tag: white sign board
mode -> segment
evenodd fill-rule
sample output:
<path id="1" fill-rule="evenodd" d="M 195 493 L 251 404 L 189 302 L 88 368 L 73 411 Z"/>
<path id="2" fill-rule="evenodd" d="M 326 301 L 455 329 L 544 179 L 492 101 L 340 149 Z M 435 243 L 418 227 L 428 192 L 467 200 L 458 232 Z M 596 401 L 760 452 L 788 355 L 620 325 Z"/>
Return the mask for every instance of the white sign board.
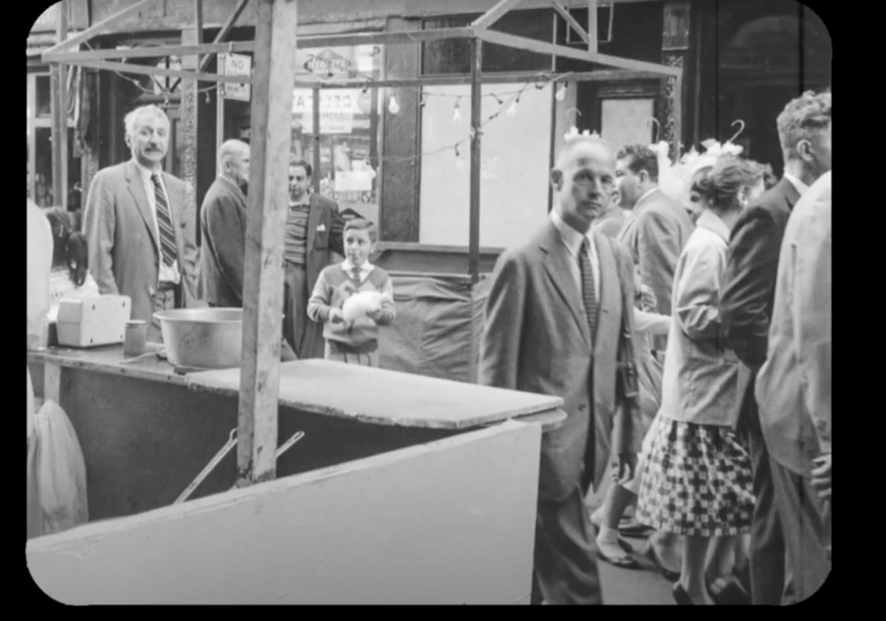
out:
<path id="1" fill-rule="evenodd" d="M 251 76 L 251 57 L 247 55 L 233 54 L 219 54 L 224 76 Z M 245 83 L 234 83 L 226 82 L 224 85 L 224 95 L 226 99 L 248 102 L 250 99 L 251 89 L 249 84 Z"/>
<path id="2" fill-rule="evenodd" d="M 361 114 L 358 104 L 361 93 L 361 89 L 329 89 L 320 91 L 320 114 Z M 311 116 L 313 112 L 313 90 L 297 88 L 294 90 L 293 107 L 293 113 Z"/>

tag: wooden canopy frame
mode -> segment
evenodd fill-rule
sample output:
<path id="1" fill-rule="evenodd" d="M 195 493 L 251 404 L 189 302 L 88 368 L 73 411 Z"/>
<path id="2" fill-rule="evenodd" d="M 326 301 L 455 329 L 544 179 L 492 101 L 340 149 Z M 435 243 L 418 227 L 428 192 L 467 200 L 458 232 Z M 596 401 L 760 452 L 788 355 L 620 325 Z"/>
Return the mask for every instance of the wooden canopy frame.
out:
<path id="1" fill-rule="evenodd" d="M 583 50 L 494 31 L 489 28 L 523 0 L 501 0 L 466 27 L 415 31 L 297 36 L 297 0 L 256 0 L 256 36 L 253 42 L 224 42 L 249 0 L 241 0 L 212 43 L 158 46 L 144 49 L 71 51 L 94 36 L 102 34 L 157 0 L 141 0 L 66 40 L 62 31 L 59 43 L 43 53 L 43 61 L 53 66 L 76 65 L 96 69 L 174 77 L 190 80 L 253 84 L 250 201 L 255 204 L 248 217 L 245 265 L 244 316 L 238 439 L 238 485 L 242 486 L 275 479 L 282 295 L 282 245 L 286 211 L 278 206 L 285 205 L 291 137 L 289 122 L 293 98 L 295 49 L 368 44 L 401 44 L 462 38 L 471 41 L 471 139 L 469 272 L 474 284 L 479 278 L 480 187 L 482 50 L 484 42 L 516 49 L 600 64 L 615 69 L 571 75 L 572 80 L 651 78 L 675 78 L 675 118 L 674 149 L 680 154 L 682 69 L 598 53 L 596 30 L 597 0 L 587 0 L 590 27 L 585 31 L 559 0 L 550 0 L 552 6 L 588 46 Z M 205 72 L 211 54 L 253 51 L 255 56 L 253 77 L 227 76 Z M 194 72 L 124 64 L 120 59 L 171 56 L 205 55 Z M 383 80 L 374 86 L 411 86 L 446 82 L 437 77 L 406 80 Z M 202 0 L 195 0 L 197 40 L 202 41 Z M 320 84 L 314 88 L 339 88 L 366 84 L 351 81 L 334 85 Z M 61 142 L 53 140 L 54 152 Z"/>

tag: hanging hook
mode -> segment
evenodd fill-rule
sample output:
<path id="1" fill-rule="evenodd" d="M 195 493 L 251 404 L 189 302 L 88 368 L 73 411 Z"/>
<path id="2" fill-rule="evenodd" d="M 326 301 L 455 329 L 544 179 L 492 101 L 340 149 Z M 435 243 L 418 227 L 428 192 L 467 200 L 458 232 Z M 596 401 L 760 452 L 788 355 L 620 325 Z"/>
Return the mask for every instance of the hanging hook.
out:
<path id="1" fill-rule="evenodd" d="M 745 129 L 745 125 L 744 121 L 739 119 L 739 120 L 734 121 L 730 124 L 733 128 L 736 124 L 740 124 L 740 127 L 738 131 L 728 142 L 733 143 Z"/>
<path id="2" fill-rule="evenodd" d="M 653 135 L 652 144 L 656 144 L 658 136 L 660 132 L 660 124 L 657 118 L 653 117 L 648 117 L 646 125 L 648 127 L 653 124 L 655 125 L 655 132 Z"/>
<path id="3" fill-rule="evenodd" d="M 567 119 L 568 117 L 568 115 L 573 111 L 574 111 L 580 116 L 582 115 L 581 111 L 574 107 L 567 109 L 566 113 Z"/>

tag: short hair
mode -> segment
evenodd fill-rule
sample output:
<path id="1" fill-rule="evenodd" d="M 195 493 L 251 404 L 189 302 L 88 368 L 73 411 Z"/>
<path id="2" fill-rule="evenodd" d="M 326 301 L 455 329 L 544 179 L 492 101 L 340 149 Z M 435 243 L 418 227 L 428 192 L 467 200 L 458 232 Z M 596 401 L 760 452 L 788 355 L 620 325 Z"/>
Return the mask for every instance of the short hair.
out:
<path id="1" fill-rule="evenodd" d="M 831 125 L 831 91 L 825 91 L 816 95 L 813 91 L 807 91 L 802 95 L 788 103 L 777 119 L 777 127 L 782 150 L 785 161 L 795 160 L 799 158 L 797 147 L 800 142 L 806 140 L 817 145 L 820 136 L 820 132 Z"/>
<path id="2" fill-rule="evenodd" d="M 245 149 L 249 151 L 249 145 L 242 141 L 234 138 L 223 143 L 219 149 L 218 158 L 218 165 L 219 169 L 222 169 L 225 162 L 240 149 Z"/>
<path id="3" fill-rule="evenodd" d="M 744 188 L 756 185 L 763 178 L 763 167 L 754 162 L 733 156 L 721 156 L 711 170 L 702 177 L 693 181 L 692 190 L 698 192 L 705 200 L 708 206 L 719 212 L 728 211 L 738 206 L 738 196 Z"/>
<path id="4" fill-rule="evenodd" d="M 170 127 L 170 122 L 168 117 L 162 109 L 155 105 L 146 105 L 137 108 L 128 113 L 124 119 L 125 130 L 127 135 L 132 135 L 135 131 L 135 122 L 144 114 L 152 114 L 163 120 L 168 128 Z"/>
<path id="5" fill-rule="evenodd" d="M 778 180 L 770 163 L 763 166 L 764 170 L 763 176 L 764 182 L 764 186 L 767 191 L 773 187 L 778 184 Z"/>
<path id="6" fill-rule="evenodd" d="M 370 240 L 374 245 L 378 240 L 378 234 L 376 225 L 372 222 L 366 219 L 360 218 L 356 218 L 347 222 L 344 228 L 344 233 L 350 230 L 368 231 Z"/>
<path id="7" fill-rule="evenodd" d="M 304 168 L 307 177 L 312 177 L 312 168 L 310 164 L 304 160 L 302 159 L 291 162 L 289 166 L 290 168 L 295 167 L 300 167 Z"/>
<path id="8" fill-rule="evenodd" d="M 580 135 L 568 140 L 564 146 L 560 150 L 555 161 L 555 168 L 562 169 L 564 160 L 573 150 L 582 145 L 593 145 L 601 147 L 610 151 L 612 155 L 613 165 L 615 161 L 615 150 L 609 142 L 597 135 Z"/>
<path id="9" fill-rule="evenodd" d="M 628 168 L 635 174 L 639 174 L 640 170 L 645 170 L 652 180 L 657 181 L 659 177 L 658 156 L 649 146 L 638 144 L 631 144 L 620 150 L 617 156 L 619 160 L 629 158 Z"/>

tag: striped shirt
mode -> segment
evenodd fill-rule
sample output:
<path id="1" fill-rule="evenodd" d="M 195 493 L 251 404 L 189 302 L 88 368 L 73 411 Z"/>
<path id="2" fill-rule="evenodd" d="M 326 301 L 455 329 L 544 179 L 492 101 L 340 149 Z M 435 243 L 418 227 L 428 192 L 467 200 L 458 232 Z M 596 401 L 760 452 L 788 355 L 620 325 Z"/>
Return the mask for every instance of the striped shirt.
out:
<path id="1" fill-rule="evenodd" d="M 284 258 L 286 262 L 301 265 L 306 265 L 307 243 L 307 229 L 310 210 L 310 203 L 289 205 L 284 236 Z"/>

